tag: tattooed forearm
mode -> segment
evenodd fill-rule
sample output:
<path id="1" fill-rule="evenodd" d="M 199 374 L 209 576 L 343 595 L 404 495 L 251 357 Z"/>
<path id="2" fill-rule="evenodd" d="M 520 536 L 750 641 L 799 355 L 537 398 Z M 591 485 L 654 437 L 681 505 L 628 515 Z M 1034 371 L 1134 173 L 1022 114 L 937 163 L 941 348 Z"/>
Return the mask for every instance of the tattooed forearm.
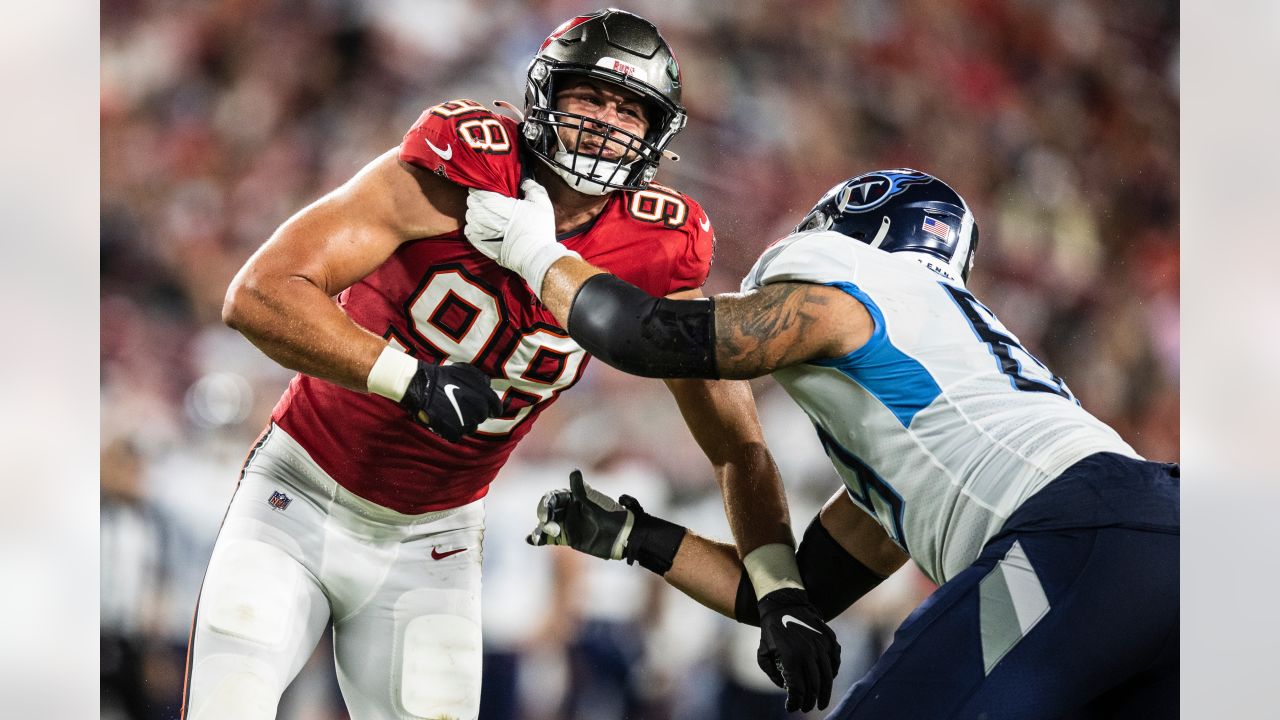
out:
<path id="1" fill-rule="evenodd" d="M 825 286 L 800 283 L 780 283 L 746 294 L 716 296 L 716 342 L 717 364 L 723 378 L 757 377 L 790 365 L 816 358 L 834 356 L 846 345 L 860 346 L 866 339 L 857 327 L 871 322 L 860 304 L 841 291 Z M 846 309 L 845 303 L 856 307 Z"/>

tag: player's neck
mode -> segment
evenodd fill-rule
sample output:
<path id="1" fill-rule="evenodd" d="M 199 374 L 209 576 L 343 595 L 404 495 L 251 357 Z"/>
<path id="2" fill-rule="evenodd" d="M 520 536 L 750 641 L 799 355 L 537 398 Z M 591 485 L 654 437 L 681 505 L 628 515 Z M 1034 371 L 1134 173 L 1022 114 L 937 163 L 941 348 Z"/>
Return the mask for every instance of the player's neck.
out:
<path id="1" fill-rule="evenodd" d="M 603 209 L 609 199 L 609 195 L 587 195 L 572 189 L 557 175 L 545 167 L 535 169 L 535 177 L 546 189 L 555 211 L 556 233 L 560 234 L 579 228 L 594 219 Z"/>

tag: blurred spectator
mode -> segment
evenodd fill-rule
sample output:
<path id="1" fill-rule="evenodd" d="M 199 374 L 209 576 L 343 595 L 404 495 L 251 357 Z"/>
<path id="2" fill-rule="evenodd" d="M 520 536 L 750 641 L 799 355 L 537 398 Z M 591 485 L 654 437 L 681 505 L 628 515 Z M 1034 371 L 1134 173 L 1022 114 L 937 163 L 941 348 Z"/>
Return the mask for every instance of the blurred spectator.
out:
<path id="1" fill-rule="evenodd" d="M 714 218 L 720 236 L 708 292 L 733 290 L 765 244 L 785 234 L 828 186 L 877 167 L 915 166 L 939 175 L 965 195 L 979 219 L 982 240 L 971 287 L 1035 353 L 1067 381 L 1086 407 L 1152 459 L 1179 459 L 1178 9 L 1163 1 L 1037 0 L 817 0 L 801 4 L 764 0 L 726 5 L 657 0 L 621 4 L 656 21 L 682 61 L 690 123 L 673 147 L 684 159 L 663 165 L 659 180 L 694 195 Z M 285 217 L 352 175 L 360 163 L 394 145 L 425 106 L 455 97 L 522 101 L 525 65 L 547 28 L 594 5 L 583 2 L 272 0 L 109 0 L 101 6 L 101 350 L 103 442 L 103 703 L 120 717 L 141 717 L 134 696 L 147 648 L 182 646 L 207 555 L 241 461 L 289 375 L 219 323 L 221 300 L 233 273 Z M 522 461 L 493 486 L 486 553 L 521 564 L 537 555 L 521 541 L 534 498 L 565 479 L 558 466 L 584 462 L 588 444 L 599 434 L 625 439 L 624 449 L 666 479 L 676 517 L 714 491 L 709 472 L 657 382 L 622 376 L 596 364 L 521 446 Z M 555 563 L 538 559 L 540 609 L 485 611 L 493 654 L 487 680 L 533 702 L 510 717 L 547 717 L 516 668 L 543 667 L 535 682 L 559 693 L 564 648 L 537 647 L 554 589 Z M 732 649 L 712 641 L 728 623 L 672 595 L 646 643 L 677 615 L 703 616 L 674 639 L 680 669 L 662 688 L 672 717 L 715 717 L 682 709 L 729 707 L 716 694 Z M 797 531 L 837 486 L 804 418 L 786 413 L 769 380 L 755 382 L 768 437 L 789 485 Z M 893 612 L 870 614 L 860 606 L 849 630 L 852 645 L 893 626 Z M 176 526 L 189 536 L 184 545 L 157 541 Z M 889 606 L 912 606 L 924 588 L 915 588 Z M 501 582 L 486 568 L 486 603 Z M 282 719 L 316 712 L 282 705 Z M 182 678 L 180 657 L 160 674 Z"/>
<path id="2" fill-rule="evenodd" d="M 181 657 L 174 657 L 165 641 L 162 626 L 170 571 L 173 566 L 171 551 L 184 540 L 169 518 L 145 494 L 142 482 L 143 458 L 135 443 L 121 438 L 106 445 L 101 452 L 100 548 L 102 573 L 100 591 L 101 717 L 122 720 L 146 720 L 170 717 L 181 693 Z"/>

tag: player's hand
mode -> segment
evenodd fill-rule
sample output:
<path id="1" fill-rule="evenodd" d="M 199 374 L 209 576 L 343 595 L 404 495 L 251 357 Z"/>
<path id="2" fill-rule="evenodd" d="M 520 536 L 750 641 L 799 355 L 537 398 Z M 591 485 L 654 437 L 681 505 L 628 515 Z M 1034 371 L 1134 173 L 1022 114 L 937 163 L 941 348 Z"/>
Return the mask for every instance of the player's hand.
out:
<path id="1" fill-rule="evenodd" d="M 456 442 L 465 435 L 474 432 L 480 423 L 500 412 L 501 406 L 497 396 L 491 388 L 489 376 L 471 364 L 434 365 L 419 360 L 419 367 L 399 404 L 409 412 L 411 417 L 450 442 Z"/>
<path id="2" fill-rule="evenodd" d="M 540 291 L 542 279 L 549 268 L 555 261 L 567 255 L 578 257 L 576 253 L 565 248 L 556 240 L 554 209 L 544 188 L 531 178 L 520 184 L 525 199 L 516 199 L 492 192 L 473 189 L 469 191 L 464 229 L 464 234 L 468 241 L 484 255 L 522 276 L 536 293 Z"/>
<path id="3" fill-rule="evenodd" d="M 485 255 L 507 268 L 518 272 L 521 261 L 538 247 L 556 243 L 554 210 L 545 189 L 533 179 L 527 179 L 520 185 L 525 199 L 516 199 L 492 192 L 473 189 L 469 191 L 464 229 L 464 234 L 471 243 Z"/>
<path id="4" fill-rule="evenodd" d="M 836 638 L 801 588 L 783 588 L 769 593 L 759 601 L 761 641 L 757 656 L 759 665 L 775 684 L 787 690 L 786 710 L 792 711 L 826 707 L 829 703 L 833 681 L 840 665 L 840 647 Z"/>
<path id="5" fill-rule="evenodd" d="M 558 489 L 545 494 L 537 506 L 538 524 L 526 539 L 531 545 L 562 545 L 604 559 L 621 560 L 631 532 L 635 525 L 635 513 L 586 484 L 580 471 L 575 469 L 570 476 L 570 489 Z M 630 501 L 642 513 L 638 503 L 624 495 L 623 501 Z"/>

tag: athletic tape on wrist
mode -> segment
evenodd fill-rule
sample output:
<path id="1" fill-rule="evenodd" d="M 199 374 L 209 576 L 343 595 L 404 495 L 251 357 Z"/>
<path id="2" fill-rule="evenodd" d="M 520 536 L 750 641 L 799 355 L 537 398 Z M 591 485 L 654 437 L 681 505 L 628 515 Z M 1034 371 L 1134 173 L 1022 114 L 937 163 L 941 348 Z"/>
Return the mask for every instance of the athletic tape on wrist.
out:
<path id="1" fill-rule="evenodd" d="M 387 344 L 382 351 L 370 371 L 367 380 L 367 387 L 369 392 L 400 402 L 419 367 L 418 361 L 405 353 Z"/>
<path id="2" fill-rule="evenodd" d="M 757 599 L 761 598 L 776 590 L 784 588 L 804 588 L 795 555 L 795 551 L 791 546 L 781 543 L 771 543 L 759 547 L 747 554 L 743 559 L 743 564 L 755 590 Z"/>
<path id="3" fill-rule="evenodd" d="M 571 257 L 581 260 L 580 254 L 558 243 L 541 248 L 523 263 L 520 273 L 538 298 L 542 299 L 542 286 L 545 276 L 553 264 L 563 257 Z"/>

